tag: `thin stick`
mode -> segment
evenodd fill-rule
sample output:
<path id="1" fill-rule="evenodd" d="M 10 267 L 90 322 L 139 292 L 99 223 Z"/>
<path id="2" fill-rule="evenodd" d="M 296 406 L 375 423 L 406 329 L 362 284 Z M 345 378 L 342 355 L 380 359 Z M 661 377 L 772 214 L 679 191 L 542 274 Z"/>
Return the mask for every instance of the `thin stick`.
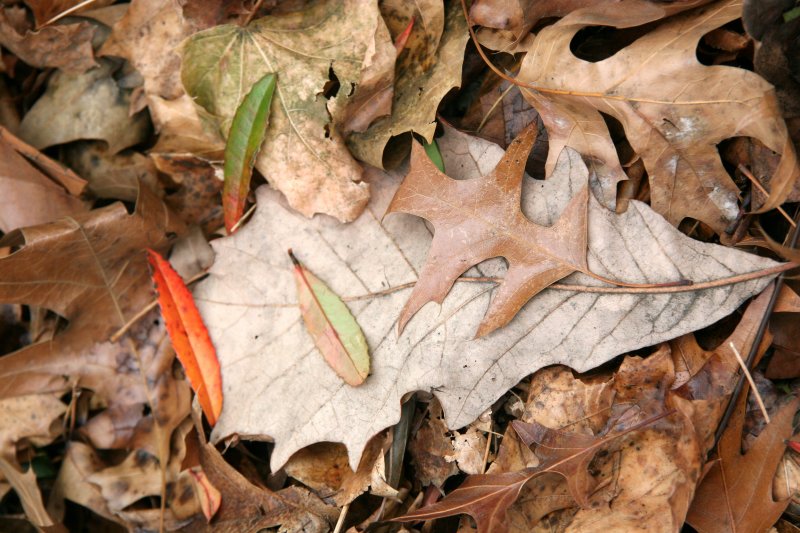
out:
<path id="1" fill-rule="evenodd" d="M 119 329 L 109 337 L 109 341 L 113 343 L 117 342 L 133 325 L 144 317 L 158 305 L 158 300 L 156 298 L 150 302 Z M 188 285 L 192 284 L 207 274 L 207 272 L 200 272 L 185 282 Z"/>
<path id="2" fill-rule="evenodd" d="M 231 229 L 230 233 L 231 235 L 236 232 L 239 228 L 252 214 L 256 208 L 257 204 L 253 204 L 248 210 L 234 225 Z"/>
<path id="3" fill-rule="evenodd" d="M 250 23 L 260 7 L 263 1 L 264 0 L 256 0 L 256 1 L 250 13 L 249 13 L 242 26 L 246 26 Z"/>
<path id="4" fill-rule="evenodd" d="M 481 474 L 485 473 L 492 440 L 493 438 L 493 432 L 487 432 L 487 444 L 484 452 L 483 459 L 483 465 L 481 470 Z M 491 425 L 490 428 L 491 431 Z"/>
<path id="5" fill-rule="evenodd" d="M 741 164 L 739 164 L 737 168 L 741 173 L 745 175 L 758 190 L 764 194 L 769 197 L 770 193 L 758 180 L 748 169 Z M 794 221 L 784 209 L 780 205 L 776 208 L 794 229 L 798 226 Z"/>
<path id="6" fill-rule="evenodd" d="M 15 150 L 27 158 L 47 173 L 48 173 L 50 178 L 62 185 L 68 192 L 74 196 L 80 196 L 88 182 L 71 170 L 45 155 L 34 147 L 25 142 L 5 128 L 0 125 L 0 137 L 8 143 Z"/>
<path id="7" fill-rule="evenodd" d="M 484 116 L 476 130 L 476 132 L 480 132 L 487 122 L 489 118 L 498 106 L 513 88 L 514 86 L 513 84 L 506 88 L 503 92 L 497 99 L 490 108 Z"/>
<path id="8" fill-rule="evenodd" d="M 82 9 L 82 8 L 95 2 L 97 0 L 85 0 L 69 8 L 53 17 L 38 27 L 41 28 Z"/>
<path id="9" fill-rule="evenodd" d="M 748 368 L 752 365 L 755 360 L 760 345 L 763 339 L 767 329 L 770 315 L 771 315 L 776 303 L 778 295 L 785 279 L 785 275 L 781 274 L 774 283 L 773 291 L 749 351 L 747 359 L 745 363 Z M 722 418 L 715 434 L 715 448 L 719 441 L 735 409 L 736 401 L 744 385 L 744 376 L 741 375 L 738 380 Z M 800 231 L 795 227 L 789 240 L 789 247 L 794 249 L 800 236 Z M 798 212 L 795 221 L 800 217 L 800 212 Z"/>
<path id="10" fill-rule="evenodd" d="M 344 524 L 345 519 L 349 510 L 350 505 L 349 503 L 344 505 L 341 511 L 339 516 L 335 527 L 332 533 L 340 533 Z"/>
<path id="11" fill-rule="evenodd" d="M 750 372 L 733 342 L 729 342 L 729 345 L 733 351 L 737 361 L 741 367 L 746 378 L 750 384 L 755 399 L 768 425 L 770 423 L 770 419 L 762 399 Z"/>

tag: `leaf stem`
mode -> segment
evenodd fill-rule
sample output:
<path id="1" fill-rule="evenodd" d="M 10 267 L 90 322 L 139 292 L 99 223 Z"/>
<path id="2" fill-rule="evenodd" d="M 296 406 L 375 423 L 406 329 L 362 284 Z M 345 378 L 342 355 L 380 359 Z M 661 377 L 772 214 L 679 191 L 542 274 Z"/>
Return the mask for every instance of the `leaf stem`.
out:
<path id="1" fill-rule="evenodd" d="M 688 292 L 720 287 L 753 280 L 787 271 L 800 266 L 798 263 L 790 262 L 780 264 L 776 266 L 734 276 L 704 282 L 692 283 L 671 282 L 662 284 L 642 284 L 638 286 L 634 284 L 618 287 L 606 287 L 566 284 L 556 283 L 548 286 L 547 289 L 592 293 L 621 294 L 654 294 Z M 386 295 L 402 290 L 413 287 L 417 282 L 410 282 L 379 291 L 352 297 L 343 297 L 342 301 L 358 301 Z M 455 282 L 488 283 L 502 283 L 504 279 L 499 277 L 459 277 Z"/>

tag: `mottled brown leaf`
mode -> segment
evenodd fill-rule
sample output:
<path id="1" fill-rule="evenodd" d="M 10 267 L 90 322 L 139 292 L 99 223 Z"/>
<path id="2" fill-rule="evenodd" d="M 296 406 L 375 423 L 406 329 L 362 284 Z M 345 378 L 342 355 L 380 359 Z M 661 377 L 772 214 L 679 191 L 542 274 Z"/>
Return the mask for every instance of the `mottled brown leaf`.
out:
<path id="1" fill-rule="evenodd" d="M 788 504 L 789 500 L 774 501 L 772 492 L 773 480 L 778 464 L 784 455 L 786 439 L 792 436 L 792 421 L 800 403 L 800 399 L 795 398 L 783 405 L 777 413 L 759 435 L 746 454 L 740 452 L 748 387 L 745 387 L 739 397 L 736 410 L 718 444 L 719 459 L 702 480 L 686 519 L 689 524 L 701 533 L 727 533 L 733 531 L 766 531 L 776 522 Z"/>

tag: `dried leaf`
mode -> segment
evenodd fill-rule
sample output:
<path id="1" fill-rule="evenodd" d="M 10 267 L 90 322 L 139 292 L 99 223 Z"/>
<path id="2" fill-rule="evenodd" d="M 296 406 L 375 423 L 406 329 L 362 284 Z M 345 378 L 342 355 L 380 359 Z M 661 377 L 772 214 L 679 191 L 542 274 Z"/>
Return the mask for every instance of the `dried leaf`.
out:
<path id="1" fill-rule="evenodd" d="M 365 132 L 352 134 L 348 139 L 348 146 L 357 158 L 379 168 L 396 166 L 409 150 L 407 142 L 384 153 L 385 149 L 392 138 L 413 131 L 431 142 L 436 128 L 436 111 L 440 101 L 452 88 L 460 85 L 464 48 L 468 36 L 464 18 L 457 0 L 449 0 L 444 11 L 441 1 L 433 0 L 410 2 L 399 0 L 381 3 L 381 11 L 393 36 L 399 35 L 407 26 L 412 16 L 417 18 L 403 52 L 398 56 L 392 114 L 376 121 Z"/>
<path id="2" fill-rule="evenodd" d="M 82 0 L 26 0 L 26 4 L 31 8 L 38 26 L 44 25 L 54 18 L 68 11 L 73 14 L 82 12 L 90 8 L 96 8 L 113 3 L 113 0 L 96 0 L 88 4 Z M 79 4 L 86 4 L 82 6 Z"/>
<path id="3" fill-rule="evenodd" d="M 222 388 L 220 370 L 215 350 L 202 319 L 195 305 L 192 295 L 180 277 L 166 260 L 153 250 L 148 249 L 148 260 L 153 271 L 152 275 L 158 294 L 158 299 L 173 346 L 202 408 L 211 426 L 215 425 L 223 406 Z"/>
<path id="4" fill-rule="evenodd" d="M 64 150 L 64 159 L 68 165 L 89 182 L 88 189 L 95 197 L 135 202 L 141 184 L 158 193 L 160 189 L 155 166 L 147 156 L 132 150 L 127 150 L 114 154 L 110 153 L 104 141 L 79 141 L 66 146 Z"/>
<path id="5" fill-rule="evenodd" d="M 99 67 L 77 76 L 58 71 L 50 77 L 46 90 L 24 117 L 20 125 L 19 136 L 38 149 L 79 140 L 98 139 L 108 143 L 109 152 L 113 154 L 145 140 L 150 123 L 145 112 L 129 116 L 130 93 L 119 87 L 112 75 L 114 69 L 108 60 L 101 60 Z"/>
<path id="6" fill-rule="evenodd" d="M 53 425 L 66 411 L 66 407 L 54 394 L 31 394 L 0 400 L 0 458 L 16 463 L 16 444 L 24 439 L 37 446 L 44 446 L 52 442 L 60 432 L 60 427 Z"/>
<path id="7" fill-rule="evenodd" d="M 73 74 L 79 74 L 98 65 L 94 59 L 92 44 L 95 29 L 91 24 L 84 22 L 74 24 L 44 27 L 38 31 L 27 31 L 23 34 L 17 32 L 8 19 L 6 7 L 0 13 L 0 44 L 18 57 L 24 62 L 34 67 L 41 68 L 59 68 L 64 71 Z"/>
<path id="8" fill-rule="evenodd" d="M 686 521 L 701 533 L 740 531 L 766 531 L 776 522 L 788 504 L 789 500 L 774 501 L 772 494 L 773 479 L 778 465 L 784 454 L 785 440 L 792 436 L 792 421 L 800 402 L 796 397 L 782 406 L 769 425 L 764 428 L 746 454 L 741 454 L 741 444 L 747 393 L 746 386 L 739 397 L 736 411 L 718 444 L 719 459 L 711 468 L 698 488 Z"/>
<path id="9" fill-rule="evenodd" d="M 272 99 L 276 84 L 276 75 L 267 74 L 255 83 L 239 105 L 235 113 L 228 136 L 225 151 L 223 202 L 226 229 L 230 234 L 244 213 L 247 198 L 250 188 L 250 180 L 255 159 L 265 137 Z"/>
<path id="10" fill-rule="evenodd" d="M 629 293 L 612 288 L 586 289 L 596 282 L 581 275 L 564 280 L 565 285 L 540 292 L 508 326 L 483 339 L 474 339 L 475 329 L 485 312 L 492 287 L 490 283 L 458 281 L 441 306 L 426 306 L 409 322 L 402 336 L 396 336 L 397 318 L 424 263 L 431 236 L 422 219 L 397 214 L 380 222 L 401 177 L 372 170 L 368 172 L 375 200 L 358 220 L 346 226 L 324 219 L 308 221 L 289 210 L 268 188 L 259 189 L 255 217 L 235 235 L 211 243 L 218 255 L 207 279 L 196 285 L 195 299 L 215 344 L 222 370 L 226 406 L 212 435 L 215 440 L 232 434 L 270 436 L 277 442 L 270 461 L 276 470 L 297 450 L 316 441 L 344 442 L 355 466 L 368 439 L 397 421 L 402 398 L 407 391 L 432 390 L 443 406 L 448 426 L 455 429 L 470 423 L 524 377 L 538 369 L 559 362 L 584 371 L 623 353 L 676 337 L 712 323 L 736 309 L 748 297 L 764 289 L 770 277 L 720 287 L 661 294 Z M 611 214 L 593 200 L 589 207 L 589 268 L 605 277 L 656 283 L 683 277 L 699 283 L 774 266 L 775 262 L 728 248 L 700 243 L 681 234 L 645 205 L 634 201 L 624 215 Z M 360 388 L 347 387 L 315 351 L 314 342 L 303 326 L 291 272 L 286 267 L 286 248 L 315 251 L 303 260 L 347 303 L 359 323 L 371 349 L 372 375 Z M 567 149 L 554 176 L 544 181 L 523 182 L 523 210 L 534 223 L 548 226 L 587 181 L 587 168 L 576 153 Z M 482 163 L 490 166 L 504 155 L 501 149 L 480 139 L 471 139 L 472 149 L 455 161 L 443 146 L 449 134 L 439 139 L 448 172 L 479 173 L 468 154 L 478 154 Z M 506 269 L 499 260 L 468 271 L 467 276 L 502 277 Z M 303 412 L 285 406 L 286 395 L 302 398 Z M 614 263 L 603 268 L 600 257 L 615 257 Z M 636 260 L 629 250 L 649 259 L 646 263 Z"/>
<path id="11" fill-rule="evenodd" d="M 408 451 L 414 465 L 416 478 L 424 486 L 432 484 L 441 489 L 448 478 L 458 473 L 457 465 L 453 462 L 447 460 L 447 455 L 453 452 L 451 438 L 443 416 L 441 407 L 436 400 L 430 404 L 428 416 L 410 440 L 407 446 Z"/>
<path id="12" fill-rule="evenodd" d="M 176 51 L 181 42 L 200 28 L 184 18 L 180 5 L 166 0 L 134 0 L 129 5 L 123 17 L 113 27 L 110 35 L 98 52 L 99 56 L 117 56 L 127 59 L 142 76 L 146 96 L 154 95 L 167 100 L 173 100 L 185 94 L 180 79 L 181 58 Z"/>
<path id="13" fill-rule="evenodd" d="M 150 156 L 159 172 L 168 176 L 167 189 L 178 187 L 177 191 L 167 195 L 164 201 L 187 224 L 201 226 L 205 234 L 210 235 L 223 226 L 224 221 L 221 203 L 221 193 L 223 182 L 220 169 L 216 166 L 203 159 L 188 154 L 167 154 L 151 153 Z"/>
<path id="14" fill-rule="evenodd" d="M 441 501 L 395 519 L 404 522 L 435 519 L 465 513 L 476 519 L 479 533 L 503 532 L 508 530 L 507 508 L 516 500 L 525 484 L 543 473 L 555 472 L 565 476 L 570 484 L 570 494 L 579 502 L 588 505 L 588 492 L 591 488 L 589 481 L 593 481 L 587 470 L 588 466 L 595 454 L 601 447 L 626 434 L 643 428 L 664 416 L 658 415 L 610 435 L 598 437 L 557 431 L 537 424 L 515 424 L 515 429 L 522 429 L 534 441 L 541 441 L 540 445 L 550 449 L 542 465 L 516 472 L 497 474 L 484 474 L 471 476 Z M 576 483 L 573 478 L 580 478 Z"/>
<path id="15" fill-rule="evenodd" d="M 211 525 L 193 523 L 189 531 L 212 531 L 216 533 L 251 531 L 282 525 L 282 531 L 294 532 L 299 530 L 309 533 L 327 531 L 336 515 L 335 510 L 300 487 L 292 487 L 276 492 L 255 486 L 225 461 L 217 450 L 210 444 L 200 445 L 201 465 L 206 476 L 222 495 L 222 502 Z"/>
<path id="16" fill-rule="evenodd" d="M 189 471 L 195 483 L 196 493 L 199 497 L 203 514 L 209 523 L 221 506 L 222 497 L 220 491 L 214 487 L 205 475 L 201 467 L 195 467 L 189 470 Z"/>
<path id="17" fill-rule="evenodd" d="M 432 301 L 441 304 L 457 278 L 472 266 L 490 258 L 502 256 L 509 262 L 509 270 L 477 331 L 477 337 L 483 336 L 508 323 L 527 301 L 549 285 L 576 271 L 590 274 L 586 257 L 588 228 L 588 188 L 584 188 L 573 197 L 552 226 L 542 227 L 525 218 L 521 210 L 522 181 L 528 153 L 537 135 L 535 124 L 528 127 L 509 147 L 503 159 L 487 177 L 471 180 L 455 180 L 440 172 L 418 143 L 413 144 L 410 170 L 394 197 L 386 213 L 403 212 L 427 218 L 436 229 L 428 259 L 399 319 L 400 331 L 425 304 Z"/>
<path id="18" fill-rule="evenodd" d="M 29 468 L 26 472 L 21 472 L 4 457 L 0 457 L 0 472 L 11 485 L 14 489 L 21 502 L 26 516 L 31 523 L 38 527 L 50 527 L 55 525 L 44 506 L 33 469 Z M 55 531 L 63 531 L 63 527 Z"/>
<path id="19" fill-rule="evenodd" d="M 181 75 L 186 90 L 202 108 L 213 116 L 223 134 L 229 132 L 234 113 L 249 88 L 266 74 L 272 72 L 281 80 L 276 90 L 277 105 L 271 113 L 264 146 L 256 161 L 256 167 L 272 185 L 286 195 L 290 205 L 308 217 L 320 211 L 344 221 L 354 220 L 361 212 L 368 199 L 368 186 L 361 181 L 362 170 L 347 151 L 338 131 L 331 127 L 329 114 L 323 94 L 332 69 L 341 86 L 334 97 L 339 108 L 345 105 L 352 87 L 358 83 L 361 70 L 371 57 L 367 47 L 379 21 L 376 1 L 338 0 L 316 4 L 293 14 L 268 16 L 255 21 L 243 28 L 235 25 L 222 25 L 195 34 L 184 43 Z"/>
<path id="20" fill-rule="evenodd" d="M 32 393 L 63 392 L 76 385 L 88 388 L 110 403 L 133 404 L 146 402 L 136 355 L 128 343 L 123 345 L 106 342 L 110 335 L 148 304 L 152 297 L 149 287 L 147 265 L 143 252 L 146 247 L 163 248 L 170 244 L 166 234 L 184 232 L 181 224 L 172 217 L 159 200 L 143 187 L 134 213 L 129 215 L 125 207 L 120 203 L 48 224 L 27 228 L 7 234 L 0 246 L 23 246 L 16 252 L 0 260 L 0 301 L 22 303 L 51 309 L 69 321 L 69 326 L 51 340 L 34 344 L 4 356 L 0 371 L 0 397 L 5 398 Z"/>
<path id="21" fill-rule="evenodd" d="M 352 132 L 364 132 L 375 119 L 391 114 L 394 91 L 395 60 L 398 53 L 393 45 L 389 31 L 382 17 L 377 15 L 378 19 L 374 37 L 370 42 L 367 51 L 367 58 L 355 91 L 345 105 L 343 110 L 339 109 L 339 102 L 335 100 L 331 101 L 328 106 L 335 124 L 339 127 L 342 136 L 346 137 Z"/>
<path id="22" fill-rule="evenodd" d="M 18 228 L 46 223 L 68 215 L 77 214 L 85 211 L 85 205 L 77 198 L 69 194 L 60 186 L 33 166 L 6 141 L 0 137 L 0 195 L 3 199 L 3 205 L 0 211 L 0 231 L 6 233 Z"/>
<path id="23" fill-rule="evenodd" d="M 297 289 L 297 297 L 304 323 L 317 348 L 331 368 L 347 383 L 352 386 L 359 386 L 368 378 L 370 365 L 368 347 L 362 331 L 349 309 L 329 287 L 301 264 L 289 249 L 289 255 L 293 264 L 293 272 Z"/>
<path id="24" fill-rule="evenodd" d="M 550 149 L 546 168 L 549 176 L 564 145 L 580 151 L 592 171 L 597 196 L 613 209 L 617 182 L 625 178 L 600 111 L 619 120 L 633 149 L 642 158 L 650 180 L 652 208 L 676 225 L 687 216 L 702 221 L 721 234 L 739 217 L 738 189 L 723 167 L 716 147 L 719 142 L 733 136 L 752 136 L 774 151 L 784 153 L 771 185 L 771 196 L 758 211 L 764 211 L 780 205 L 792 190 L 800 168 L 771 86 L 755 74 L 742 68 L 703 65 L 698 61 L 694 44 L 705 34 L 741 16 L 741 1 L 725 0 L 675 16 L 608 58 L 591 64 L 573 54 L 569 45 L 576 33 L 585 27 L 610 24 L 620 29 L 638 26 L 704 2 L 700 1 L 663 4 L 646 2 L 601 3 L 574 12 L 539 32 L 534 49 L 524 59 L 517 79 L 538 89 L 521 88 L 524 96 L 538 110 L 548 130 Z"/>

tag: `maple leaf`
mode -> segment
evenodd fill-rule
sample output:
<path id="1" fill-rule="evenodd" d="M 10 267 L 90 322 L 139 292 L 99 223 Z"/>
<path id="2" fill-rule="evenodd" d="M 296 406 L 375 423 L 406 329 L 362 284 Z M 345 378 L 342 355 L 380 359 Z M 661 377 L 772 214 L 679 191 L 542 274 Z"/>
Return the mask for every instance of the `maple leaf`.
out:
<path id="1" fill-rule="evenodd" d="M 577 33 L 588 26 L 607 25 L 625 29 L 655 21 L 682 8 L 647 2 L 603 2 L 573 12 L 540 32 L 521 66 L 518 77 L 523 95 L 539 112 L 548 130 L 550 149 L 545 169 L 550 174 L 563 147 L 568 146 L 580 151 L 592 173 L 597 195 L 607 207 L 614 208 L 617 182 L 626 179 L 601 113 L 612 115 L 623 125 L 628 141 L 644 163 L 651 184 L 651 207 L 675 225 L 688 216 L 706 223 L 718 233 L 723 233 L 739 216 L 738 189 L 722 165 L 716 145 L 726 138 L 740 136 L 755 137 L 771 150 L 784 153 L 771 183 L 771 196 L 758 211 L 778 207 L 792 190 L 800 169 L 772 87 L 755 73 L 731 66 L 705 66 L 696 59 L 696 42 L 705 34 L 741 16 L 741 1 L 725 0 L 674 16 L 610 57 L 591 63 L 574 55 L 569 45 Z"/>
<path id="2" fill-rule="evenodd" d="M 746 385 L 739 396 L 736 411 L 718 444 L 718 458 L 704 478 L 698 488 L 686 519 L 689 524 L 701 533 L 722 533 L 741 531 L 766 531 L 775 523 L 786 508 L 790 500 L 775 501 L 772 494 L 773 480 L 779 463 L 784 455 L 786 439 L 793 435 L 792 422 L 800 402 L 800 398 L 794 398 L 781 407 L 745 454 L 740 453 L 748 388 Z"/>
<path id="3" fill-rule="evenodd" d="M 458 280 L 440 306 L 424 306 L 398 337 L 397 320 L 424 263 L 432 237 L 422 218 L 398 213 L 381 220 L 402 178 L 397 173 L 387 174 L 373 168 L 366 170 L 374 195 L 363 216 L 345 226 L 323 216 L 310 221 L 288 208 L 277 193 L 264 186 L 257 191 L 258 206 L 252 219 L 234 235 L 211 242 L 217 255 L 208 277 L 194 287 L 195 299 L 216 347 L 222 371 L 225 405 L 212 435 L 215 440 L 232 434 L 270 436 L 277 442 L 270 461 L 277 470 L 295 450 L 319 441 L 344 442 L 354 469 L 365 445 L 374 434 L 397 422 L 402 398 L 409 391 L 432 390 L 441 403 L 450 429 L 469 424 L 524 377 L 542 367 L 560 362 L 583 371 L 631 350 L 674 338 L 719 320 L 763 288 L 774 275 L 763 268 L 785 268 L 768 259 L 687 238 L 644 204 L 634 201 L 627 213 L 613 214 L 591 199 L 589 207 L 588 265 L 593 272 L 609 278 L 656 283 L 682 278 L 694 280 L 696 285 L 635 292 L 608 286 L 578 273 L 536 295 L 508 325 L 486 338 L 474 339 L 475 330 L 485 314 L 493 283 Z M 362 329 L 371 352 L 372 374 L 359 388 L 348 387 L 325 362 L 303 324 L 286 249 L 304 256 L 307 266 L 345 301 Z M 548 181 L 524 180 L 522 210 L 536 225 L 550 225 L 587 181 L 588 172 L 578 153 L 565 149 L 556 171 Z M 450 130 L 437 140 L 447 169 L 455 178 L 488 173 L 503 156 L 503 149 L 485 141 Z M 498 258 L 468 271 L 467 277 L 502 277 L 506 268 Z M 302 400 L 289 406 L 284 400 L 288 395 Z"/>
<path id="4" fill-rule="evenodd" d="M 318 3 L 304 10 L 284 15 L 272 15 L 254 21 L 247 26 L 221 25 L 193 34 L 184 44 L 182 50 L 181 78 L 187 92 L 214 120 L 223 134 L 228 133 L 235 111 L 254 83 L 268 73 L 276 74 L 277 84 L 264 144 L 254 165 L 288 200 L 295 209 L 308 216 L 321 211 L 346 222 L 360 215 L 369 197 L 368 186 L 361 181 L 362 170 L 347 150 L 336 125 L 332 123 L 327 100 L 323 96 L 332 71 L 340 85 L 333 98 L 337 109 L 343 109 L 351 98 L 350 91 L 357 91 L 361 72 L 372 53 L 368 53 L 369 41 L 375 39 L 377 26 L 383 24 L 375 1 L 338 0 Z"/>
<path id="5" fill-rule="evenodd" d="M 403 212 L 423 217 L 433 223 L 435 231 L 428 258 L 411 295 L 400 316 L 399 327 L 401 331 L 413 315 L 430 300 L 441 303 L 458 277 L 471 267 L 487 259 L 502 256 L 509 262 L 509 268 L 478 329 L 477 336 L 483 336 L 508 323 L 527 301 L 549 285 L 576 271 L 588 272 L 586 255 L 587 243 L 588 189 L 584 188 L 570 200 L 556 223 L 549 227 L 540 226 L 527 219 L 521 210 L 522 179 L 527 156 L 537 136 L 537 128 L 532 123 L 511 143 L 502 160 L 488 177 L 470 180 L 455 180 L 446 176 L 435 166 L 418 142 L 413 144 L 410 170 L 394 197 L 386 213 Z"/>

